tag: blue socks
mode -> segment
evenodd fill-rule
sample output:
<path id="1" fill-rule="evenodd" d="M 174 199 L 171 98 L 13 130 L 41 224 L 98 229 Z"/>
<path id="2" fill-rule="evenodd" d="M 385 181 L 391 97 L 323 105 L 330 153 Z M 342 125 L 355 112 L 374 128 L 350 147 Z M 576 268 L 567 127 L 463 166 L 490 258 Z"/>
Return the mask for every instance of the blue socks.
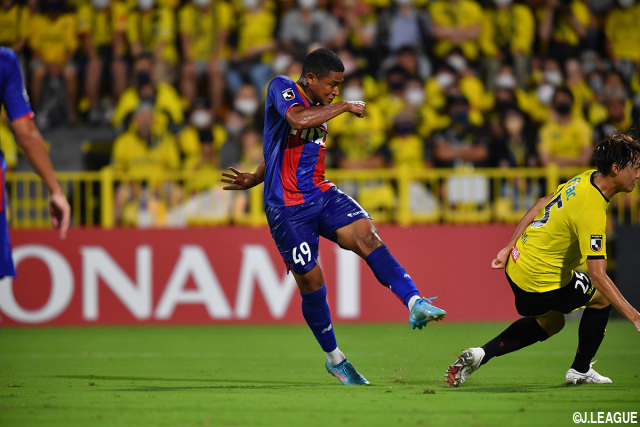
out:
<path id="1" fill-rule="evenodd" d="M 308 325 L 312 331 L 316 339 L 324 351 L 328 353 L 331 352 L 337 348 L 337 344 L 331 321 L 330 312 L 326 299 L 327 292 L 324 284 L 320 290 L 308 293 L 301 293 L 302 299 L 302 313 Z"/>
<path id="2" fill-rule="evenodd" d="M 385 245 L 384 245 L 373 250 L 366 259 L 367 263 L 380 283 L 387 287 L 408 307 L 410 299 L 414 296 L 420 296 L 411 278 L 406 271 L 391 254 Z"/>

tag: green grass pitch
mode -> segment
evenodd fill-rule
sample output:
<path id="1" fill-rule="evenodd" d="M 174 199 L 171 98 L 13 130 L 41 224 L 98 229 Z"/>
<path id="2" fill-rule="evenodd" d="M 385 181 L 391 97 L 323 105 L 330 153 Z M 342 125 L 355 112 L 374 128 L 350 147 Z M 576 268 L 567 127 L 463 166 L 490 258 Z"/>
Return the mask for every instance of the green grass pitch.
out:
<path id="1" fill-rule="evenodd" d="M 445 370 L 464 347 L 480 345 L 504 329 L 505 323 L 450 323 L 442 322 L 417 331 L 404 324 L 335 324 L 340 348 L 373 385 L 369 387 L 345 387 L 325 372 L 323 354 L 305 325 L 263 326 L 235 326 L 32 328 L 3 328 L 0 334 L 0 426 L 219 426 L 385 426 L 389 425 L 460 426 L 574 426 L 573 413 L 640 411 L 640 340 L 631 323 L 611 320 L 595 369 L 613 379 L 613 385 L 564 386 L 564 375 L 572 361 L 577 342 L 577 322 L 570 322 L 558 336 L 513 354 L 497 358 L 477 372 L 460 388 L 450 389 L 443 381 Z"/>

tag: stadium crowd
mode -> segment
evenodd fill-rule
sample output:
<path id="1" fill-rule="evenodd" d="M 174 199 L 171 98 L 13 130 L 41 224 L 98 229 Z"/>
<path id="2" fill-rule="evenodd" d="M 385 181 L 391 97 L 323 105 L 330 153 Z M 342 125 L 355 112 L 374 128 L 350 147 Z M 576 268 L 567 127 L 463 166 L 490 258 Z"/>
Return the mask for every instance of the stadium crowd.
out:
<path id="1" fill-rule="evenodd" d="M 111 124 L 119 134 L 113 145 L 112 167 L 124 171 L 221 169 L 231 165 L 250 171 L 260 162 L 265 88 L 272 76 L 284 74 L 296 80 L 301 74 L 301 60 L 309 51 L 321 46 L 335 50 L 346 65 L 341 99 L 367 101 L 367 116 L 361 120 L 344 114 L 331 121 L 327 150 L 327 167 L 341 168 L 494 166 L 509 167 L 588 165 L 593 144 L 607 134 L 630 129 L 640 122 L 640 4 L 632 0 L 343 0 L 90 0 L 0 0 L 0 44 L 14 49 L 22 60 L 26 84 L 40 127 L 66 123 Z M 10 136 L 1 138 L 3 145 L 9 144 Z"/>

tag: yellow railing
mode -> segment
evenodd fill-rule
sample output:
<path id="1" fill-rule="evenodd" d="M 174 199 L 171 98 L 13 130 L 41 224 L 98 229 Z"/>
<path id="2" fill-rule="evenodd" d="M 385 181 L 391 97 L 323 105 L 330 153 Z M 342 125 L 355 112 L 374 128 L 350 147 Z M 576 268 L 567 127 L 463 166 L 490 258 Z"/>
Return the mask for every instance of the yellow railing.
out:
<path id="1" fill-rule="evenodd" d="M 553 192 L 558 185 L 584 169 L 548 167 L 519 169 L 425 169 L 327 170 L 326 177 L 357 199 L 378 223 L 394 222 L 403 225 L 434 223 L 462 223 L 517 222 L 531 205 L 542 195 Z M 245 192 L 222 191 L 219 181 L 222 172 L 216 171 L 166 173 L 156 176 L 131 176 L 116 172 L 109 167 L 97 172 L 68 172 L 56 174 L 72 206 L 72 224 L 76 226 L 97 226 L 109 228 L 117 225 L 146 227 L 219 225 L 232 223 L 257 226 L 266 225 L 263 207 L 263 189 L 262 185 Z M 46 189 L 35 174 L 26 172 L 7 173 L 6 182 L 9 218 L 12 228 L 40 228 L 49 226 Z M 640 223 L 640 189 L 631 193 L 618 195 L 612 200 L 610 212 L 612 220 L 619 223 Z"/>

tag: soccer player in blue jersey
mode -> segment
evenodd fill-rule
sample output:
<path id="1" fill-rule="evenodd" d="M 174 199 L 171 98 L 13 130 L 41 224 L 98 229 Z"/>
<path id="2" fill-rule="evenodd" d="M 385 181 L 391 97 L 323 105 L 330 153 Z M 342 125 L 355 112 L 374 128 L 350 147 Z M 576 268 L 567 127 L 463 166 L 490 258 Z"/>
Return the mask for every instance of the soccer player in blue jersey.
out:
<path id="1" fill-rule="evenodd" d="M 34 123 L 33 115 L 24 86 L 18 60 L 14 52 L 8 48 L 0 47 L 0 103 L 6 110 L 14 134 L 27 159 L 42 179 L 50 192 L 49 209 L 52 218 L 53 228 L 60 230 L 60 237 L 64 238 L 69 227 L 70 207 L 64 194 L 56 178 L 42 137 Z M 5 210 L 6 206 L 4 192 L 4 174 L 6 166 L 4 155 L 0 151 L 0 160 L 2 167 L 2 182 L 0 188 L 2 200 L 0 216 L 0 277 L 16 275 L 15 268 L 12 258 L 8 227 Z"/>
<path id="2" fill-rule="evenodd" d="M 410 326 L 420 329 L 430 321 L 442 319 L 447 312 L 430 304 L 429 299 L 421 297 L 408 273 L 391 254 L 379 236 L 370 215 L 356 202 L 324 177 L 325 145 L 328 131 L 327 121 L 343 113 L 350 113 L 362 118 L 365 113 L 365 103 L 360 101 L 342 101 L 332 104 L 343 80 L 344 66 L 339 57 L 328 49 L 320 48 L 308 54 L 304 61 L 302 74 L 297 83 L 285 76 L 276 76 L 269 85 L 266 101 L 264 136 L 264 160 L 255 172 L 241 172 L 231 167 L 232 174 L 224 172 L 222 182 L 229 184 L 224 190 L 244 190 L 264 182 L 265 210 L 271 232 L 279 251 L 295 278 L 301 294 L 303 316 L 326 355 L 326 370 L 345 384 L 370 384 L 365 378 L 357 372 L 338 347 L 331 321 L 322 270 L 317 262 L 319 237 L 327 238 L 365 259 L 379 281 L 397 295 L 409 309 Z"/>

